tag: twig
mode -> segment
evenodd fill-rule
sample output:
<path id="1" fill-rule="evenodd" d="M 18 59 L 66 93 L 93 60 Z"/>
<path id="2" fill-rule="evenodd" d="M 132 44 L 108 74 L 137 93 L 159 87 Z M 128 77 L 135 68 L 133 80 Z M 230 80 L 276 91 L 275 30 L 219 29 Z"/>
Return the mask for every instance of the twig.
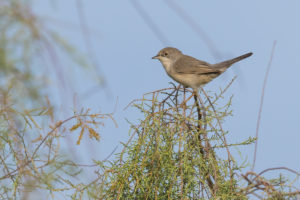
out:
<path id="1" fill-rule="evenodd" d="M 275 196 L 279 195 L 280 196 L 294 196 L 300 193 L 299 189 L 293 192 L 282 192 L 275 189 L 275 187 L 278 185 L 272 184 L 273 183 L 267 181 L 262 177 L 260 176 L 264 173 L 268 171 L 274 170 L 278 170 L 282 169 L 287 170 L 299 176 L 300 174 L 294 170 L 284 167 L 277 167 L 275 168 L 269 168 L 265 170 L 258 174 L 252 171 L 247 172 L 244 176 L 243 173 L 241 176 L 248 182 L 248 186 L 240 190 L 240 192 L 242 192 L 246 194 L 247 195 L 251 194 L 255 195 L 254 191 L 255 192 L 259 190 L 264 192 L 268 194 L 268 195 Z M 249 177 L 249 175 L 252 176 L 254 176 L 254 178 Z M 262 196 L 261 199 L 263 199 Z"/>
<path id="2" fill-rule="evenodd" d="M 224 89 L 221 89 L 220 87 L 220 91 L 221 91 L 219 95 L 216 95 L 216 96 L 213 102 L 212 101 L 213 106 L 217 100 L 223 95 L 232 84 L 235 80 L 237 78 L 236 74 L 232 79 L 227 85 Z"/>
<path id="3" fill-rule="evenodd" d="M 107 96 L 111 96 L 111 92 L 108 86 L 107 81 L 103 75 L 103 71 L 102 71 L 96 56 L 95 55 L 90 37 L 90 30 L 88 25 L 87 24 L 86 16 L 85 14 L 83 5 L 82 0 L 77 0 L 76 2 L 76 6 L 79 19 L 79 21 L 81 29 L 84 39 L 85 46 L 90 58 L 92 63 L 93 63 L 95 71 L 101 79 L 101 81 L 102 85 L 99 85 L 105 89 Z M 95 90 L 99 88 L 99 87 L 98 83 L 96 86 L 93 86 L 85 91 L 81 96 L 86 97 L 90 97 L 91 95 L 96 93 Z"/>
<path id="4" fill-rule="evenodd" d="M 255 163 L 256 163 L 256 159 L 258 144 L 258 138 L 260 125 L 262 109 L 263 108 L 264 98 L 265 90 L 268 77 L 272 62 L 275 49 L 277 41 L 274 41 L 270 58 L 267 68 L 267 69 L 264 80 L 261 96 L 260 106 L 258 116 L 256 130 L 256 137 L 254 153 L 253 159 L 253 163 L 251 169 L 251 171 L 254 171 Z"/>
<path id="5" fill-rule="evenodd" d="M 292 169 L 285 167 L 275 167 L 273 168 L 269 168 L 264 170 L 258 174 L 259 176 L 268 171 L 277 170 L 286 170 L 291 172 L 297 175 L 298 176 L 300 176 L 300 173 Z"/>
<path id="6" fill-rule="evenodd" d="M 198 119 L 198 126 L 197 124 L 198 132 L 198 138 L 200 146 L 200 150 L 201 154 L 205 157 L 205 156 L 204 152 L 205 152 L 208 156 L 211 151 L 214 158 L 215 157 L 207 136 L 206 128 L 207 130 L 206 112 L 204 103 L 199 94 L 197 90 L 195 90 L 194 93 L 194 98 L 197 109 Z M 212 195 L 214 195 L 216 191 L 215 185 L 212 180 L 210 176 L 207 171 L 206 175 L 207 177 L 206 176 L 207 183 L 211 191 Z M 201 143 L 202 142 L 201 140 L 200 131 L 202 131 L 203 129 L 203 135 L 205 146 L 204 151 L 202 149 L 203 147 Z M 202 130 L 201 124 L 202 116 L 203 118 L 204 126 Z M 199 104 L 197 98 L 199 99 L 201 106 L 201 110 Z M 214 178 L 216 182 L 216 174 L 214 174 L 215 176 Z M 201 112 L 202 109 L 202 114 Z"/>
<path id="7" fill-rule="evenodd" d="M 209 103 L 212 108 L 218 123 L 218 125 L 219 127 L 222 132 L 223 134 L 224 132 L 224 130 L 223 130 L 221 122 L 218 115 L 217 114 L 216 110 L 209 97 L 206 93 L 204 89 L 201 86 L 201 90 L 206 97 Z M 228 156 L 229 163 L 232 162 L 232 157 L 228 147 L 228 145 L 225 137 L 223 138 L 220 136 L 219 135 L 220 138 L 223 142 L 226 148 L 226 149 Z M 232 177 L 232 170 L 230 170 L 231 175 Z"/>
<path id="8" fill-rule="evenodd" d="M 18 167 L 14 170 L 10 172 L 11 173 L 5 175 L 1 177 L 0 176 L 0 180 L 6 179 L 7 178 L 11 176 L 18 171 L 29 164 L 34 162 L 34 158 L 37 153 L 41 147 L 49 137 L 55 131 L 64 124 L 69 121 L 75 118 L 81 117 L 96 116 L 92 114 L 81 114 L 79 115 L 75 115 L 66 119 L 62 121 L 57 122 L 54 128 L 52 128 L 37 146 L 34 151 L 30 158 L 27 161 L 27 162 L 22 165 Z M 109 114 L 97 114 L 98 116 L 102 115 L 103 116 L 109 116 Z"/>
<path id="9" fill-rule="evenodd" d="M 193 31 L 195 31 L 198 36 L 203 40 L 205 44 L 211 52 L 215 59 L 218 59 L 222 57 L 220 52 L 217 50 L 216 46 L 213 41 L 199 25 L 193 20 L 191 16 L 190 16 L 179 6 L 174 2 L 176 1 L 168 0 L 164 0 L 164 1 L 167 5 L 170 8 L 186 23 L 191 27 Z"/>
<path id="10" fill-rule="evenodd" d="M 177 90 L 177 93 L 180 88 L 181 84 L 179 84 L 178 87 L 174 87 L 174 90 L 169 94 L 168 95 L 165 99 L 161 101 L 160 105 L 165 103 Z"/>
<path id="11" fill-rule="evenodd" d="M 170 44 L 167 38 L 154 22 L 153 22 L 151 18 L 141 6 L 137 0 L 130 0 L 131 3 L 134 8 L 144 21 L 146 24 L 154 34 L 158 40 L 163 44 L 161 45 L 168 46 L 169 43 Z"/>

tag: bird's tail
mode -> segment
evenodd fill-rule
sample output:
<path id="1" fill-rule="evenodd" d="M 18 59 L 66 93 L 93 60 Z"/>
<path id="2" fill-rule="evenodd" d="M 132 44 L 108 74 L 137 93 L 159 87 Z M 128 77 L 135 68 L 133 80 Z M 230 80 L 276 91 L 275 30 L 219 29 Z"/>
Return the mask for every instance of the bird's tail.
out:
<path id="1" fill-rule="evenodd" d="M 212 66 L 218 69 L 222 69 L 226 70 L 228 68 L 233 64 L 239 61 L 251 56 L 253 53 L 252 52 L 245 54 L 235 58 L 225 61 L 215 64 Z"/>

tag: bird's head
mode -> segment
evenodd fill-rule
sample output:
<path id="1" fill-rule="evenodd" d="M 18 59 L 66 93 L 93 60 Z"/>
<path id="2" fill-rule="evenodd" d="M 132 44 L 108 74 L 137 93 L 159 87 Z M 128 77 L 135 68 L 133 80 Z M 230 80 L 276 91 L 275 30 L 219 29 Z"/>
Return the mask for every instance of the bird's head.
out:
<path id="1" fill-rule="evenodd" d="M 181 51 L 175 48 L 171 47 L 166 47 L 159 51 L 159 53 L 155 56 L 151 58 L 153 59 L 157 59 L 161 61 L 162 62 L 173 62 L 177 60 L 181 55 L 183 55 Z"/>

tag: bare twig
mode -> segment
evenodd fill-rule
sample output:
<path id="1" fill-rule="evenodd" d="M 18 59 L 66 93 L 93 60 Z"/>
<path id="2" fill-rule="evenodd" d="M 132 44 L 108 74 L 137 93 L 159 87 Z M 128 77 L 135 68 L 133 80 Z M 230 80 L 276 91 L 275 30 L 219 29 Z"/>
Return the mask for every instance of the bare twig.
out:
<path id="1" fill-rule="evenodd" d="M 274 170 L 286 170 L 291 172 L 297 175 L 298 176 L 300 176 L 300 173 L 292 169 L 285 167 L 276 167 L 272 168 L 269 168 L 264 170 L 257 175 L 261 175 L 266 172 Z"/>
<path id="2" fill-rule="evenodd" d="M 130 0 L 131 3 L 134 8 L 140 16 L 144 21 L 146 24 L 154 34 L 158 40 L 163 44 L 161 45 L 168 46 L 169 43 L 170 44 L 167 38 L 163 33 L 153 21 L 151 18 L 141 6 L 137 0 Z"/>
<path id="3" fill-rule="evenodd" d="M 18 172 L 18 171 L 23 169 L 23 168 L 31 163 L 32 163 L 36 160 L 34 158 L 39 150 L 49 137 L 51 135 L 59 128 L 64 124 L 69 121 L 76 118 L 80 117 L 84 117 L 93 116 L 93 117 L 98 116 L 110 116 L 110 114 L 95 114 L 97 115 L 89 114 L 78 114 L 80 115 L 75 115 L 66 119 L 62 121 L 57 122 L 55 125 L 46 135 L 37 146 L 32 154 L 25 163 L 20 166 L 19 166 L 14 170 L 7 174 L 1 177 L 0 176 L 0 180 L 2 180 L 10 177 L 13 176 L 14 173 Z"/>
<path id="4" fill-rule="evenodd" d="M 81 29 L 85 42 L 86 49 L 92 62 L 95 67 L 95 70 L 98 75 L 101 79 L 102 86 L 101 84 L 100 86 L 104 88 L 107 94 L 107 96 L 111 96 L 111 91 L 110 91 L 108 86 L 107 81 L 104 76 L 100 66 L 95 55 L 90 37 L 90 32 L 87 22 L 82 1 L 81 0 L 77 0 L 76 2 L 76 6 L 79 18 L 80 25 Z M 82 95 L 80 96 L 86 97 L 90 97 L 91 95 L 96 93 L 95 90 L 99 88 L 99 87 L 98 83 L 97 85 L 90 88 Z"/>
<path id="5" fill-rule="evenodd" d="M 273 183 L 269 181 L 268 181 L 261 176 L 262 174 L 268 171 L 275 170 L 286 170 L 296 174 L 298 177 L 300 174 L 294 170 L 284 167 L 277 167 L 275 168 L 269 168 L 265 170 L 258 174 L 252 171 L 250 171 L 243 175 L 244 174 L 240 175 L 248 182 L 248 186 L 240 190 L 240 192 L 244 193 L 247 195 L 251 194 L 255 195 L 256 194 L 253 192 L 260 191 L 266 192 L 268 196 L 294 196 L 298 194 L 300 194 L 300 191 L 298 190 L 291 192 L 285 192 L 277 190 L 276 189 L 275 187 L 279 185 Z"/>
<path id="6" fill-rule="evenodd" d="M 205 91 L 201 86 L 201 90 L 206 97 L 209 103 L 212 108 L 215 115 L 216 120 L 217 118 L 218 125 L 222 133 L 224 133 L 224 130 L 223 130 L 221 122 L 218 115 L 217 114 L 216 110 L 208 95 L 207 95 Z M 223 137 L 219 136 L 220 138 L 223 142 L 226 148 L 228 156 L 229 163 L 233 162 L 232 161 L 232 157 L 228 147 L 227 141 L 225 137 L 221 138 Z M 233 170 L 230 170 L 230 173 L 232 173 L 231 171 Z"/>
<path id="7" fill-rule="evenodd" d="M 258 116 L 256 130 L 256 137 L 254 153 L 253 159 L 253 163 L 251 169 L 251 171 L 254 171 L 255 163 L 256 163 L 256 159 L 258 144 L 258 138 L 260 125 L 262 109 L 263 108 L 264 98 L 265 90 L 269 73 L 271 66 L 275 49 L 276 45 L 276 41 L 274 41 L 270 58 L 267 68 L 267 69 L 264 80 L 262 91 L 260 105 Z"/>
<path id="8" fill-rule="evenodd" d="M 221 97 L 222 97 L 222 96 L 232 84 L 235 80 L 237 78 L 236 74 L 232 79 L 227 85 L 224 89 L 221 89 L 220 87 L 220 93 L 221 94 L 217 95 L 216 96 L 212 103 L 214 105 L 217 100 Z"/>
<path id="9" fill-rule="evenodd" d="M 195 31 L 198 35 L 204 42 L 207 47 L 210 51 L 214 57 L 215 59 L 219 59 L 222 57 L 220 52 L 217 50 L 216 46 L 212 40 L 204 30 L 193 20 L 191 16 L 190 16 L 179 6 L 174 2 L 176 1 L 168 0 L 164 0 L 164 1 L 168 7 L 172 9 L 181 19 L 191 27 L 193 31 Z"/>

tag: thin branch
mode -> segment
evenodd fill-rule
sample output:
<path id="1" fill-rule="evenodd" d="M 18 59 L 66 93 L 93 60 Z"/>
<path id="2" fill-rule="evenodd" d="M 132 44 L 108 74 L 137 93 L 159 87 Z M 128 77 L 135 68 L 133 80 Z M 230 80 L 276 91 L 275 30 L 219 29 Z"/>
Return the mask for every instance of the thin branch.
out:
<path id="1" fill-rule="evenodd" d="M 103 75 L 103 73 L 95 55 L 90 37 L 90 30 L 88 24 L 87 26 L 87 22 L 85 14 L 83 5 L 82 0 L 77 0 L 76 3 L 77 13 L 78 13 L 80 25 L 85 42 L 86 49 L 90 57 L 92 62 L 95 67 L 96 71 L 101 79 L 102 86 L 101 84 L 100 86 L 104 88 L 107 94 L 107 96 L 111 96 L 111 92 L 108 86 L 107 81 Z M 86 97 L 90 97 L 91 95 L 96 93 L 95 90 L 99 88 L 99 87 L 98 83 L 96 86 L 92 86 L 91 88 L 87 89 L 87 91 L 82 95 L 80 96 Z"/>
<path id="2" fill-rule="evenodd" d="M 206 93 L 204 89 L 201 86 L 201 90 L 206 97 L 209 103 L 213 110 L 215 117 L 217 120 L 218 125 L 222 133 L 224 133 L 224 130 L 223 130 L 221 122 L 216 110 L 209 97 Z M 229 163 L 233 162 L 232 161 L 232 157 L 228 147 L 227 141 L 225 137 L 221 138 L 223 137 L 219 136 L 220 138 L 223 142 L 226 148 L 226 149 L 228 156 Z M 231 176 L 232 178 L 232 170 L 230 166 L 229 164 L 229 166 L 231 170 L 230 169 Z"/>
<path id="3" fill-rule="evenodd" d="M 285 167 L 275 167 L 273 168 L 269 168 L 264 170 L 258 174 L 259 176 L 268 171 L 277 170 L 286 170 L 291 172 L 297 175 L 298 176 L 300 176 L 300 173 L 292 169 Z"/>
<path id="4" fill-rule="evenodd" d="M 213 102 L 212 101 L 213 106 L 219 99 L 219 98 L 223 97 L 222 96 L 232 84 L 235 80 L 237 78 L 236 74 L 232 79 L 227 85 L 224 89 L 220 88 L 220 93 L 218 96 L 217 94 Z"/>
<path id="5" fill-rule="evenodd" d="M 209 36 L 204 30 L 204 29 L 197 24 L 193 19 L 191 16 L 189 16 L 187 12 L 186 12 L 172 0 L 164 0 L 164 1 L 168 7 L 172 9 L 181 19 L 191 27 L 193 31 L 195 31 L 197 35 L 201 38 L 214 57 L 215 59 L 219 59 L 222 57 L 220 52 L 217 50 L 216 46 L 213 41 Z"/>
<path id="6" fill-rule="evenodd" d="M 154 34 L 158 40 L 163 44 L 161 45 L 168 46 L 169 43 L 170 44 L 167 38 L 163 33 L 153 21 L 151 18 L 141 6 L 137 0 L 130 0 L 130 2 L 134 8 L 140 16 L 144 21 L 146 24 Z"/>
<path id="7" fill-rule="evenodd" d="M 256 136 L 255 147 L 253 159 L 253 163 L 251 169 L 251 171 L 254 171 L 255 163 L 256 163 L 256 159 L 258 144 L 258 139 L 260 124 L 262 111 L 264 100 L 265 89 L 266 87 L 267 81 L 269 74 L 269 73 L 272 63 L 274 53 L 277 41 L 274 41 L 270 58 L 267 69 L 264 80 L 261 96 L 260 106 L 258 115 L 256 131 Z"/>
<path id="8" fill-rule="evenodd" d="M 18 172 L 18 171 L 31 163 L 33 163 L 35 159 L 34 158 L 37 153 L 41 147 L 46 141 L 49 137 L 51 135 L 59 128 L 64 124 L 69 121 L 75 118 L 81 117 L 96 116 L 92 114 L 78 114 L 80 115 L 75 115 L 66 119 L 62 121 L 57 122 L 56 124 L 47 134 L 41 141 L 37 146 L 34 151 L 32 155 L 27 161 L 27 162 L 22 165 L 18 167 L 14 170 L 10 172 L 11 173 L 5 175 L 1 177 L 0 176 L 0 180 L 2 180 L 12 176 L 14 173 Z M 109 116 L 109 114 L 95 114 L 98 116 Z"/>

